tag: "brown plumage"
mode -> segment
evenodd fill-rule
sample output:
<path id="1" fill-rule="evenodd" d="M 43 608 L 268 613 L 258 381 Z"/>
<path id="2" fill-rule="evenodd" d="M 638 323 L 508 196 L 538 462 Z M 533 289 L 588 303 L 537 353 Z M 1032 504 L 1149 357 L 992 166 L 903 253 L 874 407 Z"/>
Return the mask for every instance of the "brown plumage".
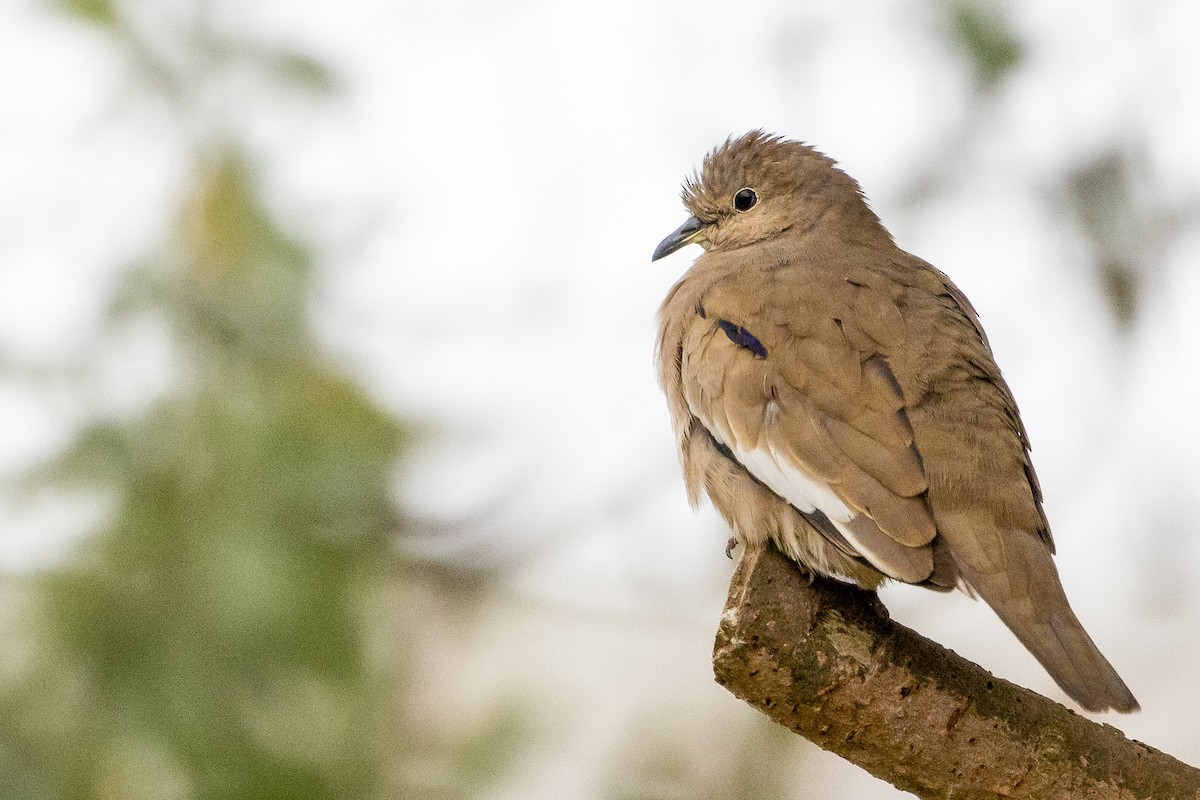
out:
<path id="1" fill-rule="evenodd" d="M 743 544 L 753 548 L 770 541 L 810 570 L 873 589 L 889 578 L 944 591 L 957 587 L 982 596 L 1070 697 L 1087 710 L 1135 711 L 1137 701 L 1085 632 L 1068 604 L 1051 557 L 1054 548 L 1023 424 L 973 308 L 958 288 L 936 268 L 898 248 L 867 204 L 856 182 L 819 151 L 757 131 L 727 142 L 708 156 L 700 173 L 685 185 L 683 200 L 692 217 L 658 246 L 654 260 L 694 242 L 706 250 L 670 292 L 660 309 L 659 370 L 677 438 L 689 499 L 696 504 L 702 487 Z"/>

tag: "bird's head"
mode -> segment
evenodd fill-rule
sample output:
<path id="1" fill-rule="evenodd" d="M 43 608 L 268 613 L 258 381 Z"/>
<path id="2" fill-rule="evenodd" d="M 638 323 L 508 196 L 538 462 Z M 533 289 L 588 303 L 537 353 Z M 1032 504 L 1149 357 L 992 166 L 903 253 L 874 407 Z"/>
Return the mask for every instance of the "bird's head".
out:
<path id="1" fill-rule="evenodd" d="M 681 200 L 692 216 L 658 245 L 651 259 L 655 261 L 689 244 L 699 244 L 707 250 L 733 250 L 794 231 L 805 233 L 827 218 L 830 223 L 848 219 L 863 220 L 882 231 L 877 218 L 867 206 L 857 183 L 834 165 L 834 161 L 810 146 L 758 130 L 730 139 L 707 155 L 699 172 L 685 183 Z"/>

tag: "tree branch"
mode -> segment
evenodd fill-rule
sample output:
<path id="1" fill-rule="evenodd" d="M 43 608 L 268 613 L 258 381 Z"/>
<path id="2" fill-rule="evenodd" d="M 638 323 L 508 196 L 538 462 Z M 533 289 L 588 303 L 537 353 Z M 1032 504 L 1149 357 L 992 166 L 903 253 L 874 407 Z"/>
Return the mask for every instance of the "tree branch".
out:
<path id="1" fill-rule="evenodd" d="M 772 547 L 745 553 L 734 575 L 715 644 L 714 665 L 717 682 L 776 721 L 898 787 L 924 798 L 1089 798 L 1200 798 L 1200 771 L 1137 741 L 1128 740 L 1113 727 L 1097 724 L 1040 695 L 993 676 L 976 665 L 891 620 L 874 594 L 819 577 L 814 581 Z"/>

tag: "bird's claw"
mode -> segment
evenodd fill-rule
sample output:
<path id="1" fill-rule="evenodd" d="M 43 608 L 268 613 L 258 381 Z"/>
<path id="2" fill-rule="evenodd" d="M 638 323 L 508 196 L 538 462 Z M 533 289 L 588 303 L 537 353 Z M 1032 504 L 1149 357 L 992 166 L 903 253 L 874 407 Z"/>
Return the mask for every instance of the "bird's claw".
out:
<path id="1" fill-rule="evenodd" d="M 733 557 L 731 552 L 738 546 L 739 542 L 736 537 L 730 537 L 727 542 L 725 550 L 725 554 L 731 561 Z"/>

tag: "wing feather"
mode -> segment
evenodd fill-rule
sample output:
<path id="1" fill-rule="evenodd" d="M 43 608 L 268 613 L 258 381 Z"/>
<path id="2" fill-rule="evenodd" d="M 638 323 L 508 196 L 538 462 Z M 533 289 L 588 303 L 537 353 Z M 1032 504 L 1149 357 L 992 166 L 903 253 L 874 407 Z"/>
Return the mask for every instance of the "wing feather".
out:
<path id="1" fill-rule="evenodd" d="M 909 582 L 925 581 L 934 570 L 931 542 L 938 533 L 925 496 L 928 484 L 899 386 L 879 348 L 862 346 L 892 333 L 904 322 L 893 304 L 868 287 L 854 285 L 849 296 L 861 300 L 868 298 L 875 321 L 860 334 L 846 335 L 834 309 L 806 317 L 802 326 L 768 321 L 761 312 L 738 314 L 722 308 L 718 298 L 706 298 L 706 316 L 696 316 L 685 335 L 681 374 L 684 396 L 691 413 L 755 478 L 802 513 L 822 513 L 865 560 L 887 575 Z M 748 348 L 744 337 L 728 337 L 729 329 L 747 332 L 760 347 Z M 769 319 L 782 317 L 774 308 Z"/>

